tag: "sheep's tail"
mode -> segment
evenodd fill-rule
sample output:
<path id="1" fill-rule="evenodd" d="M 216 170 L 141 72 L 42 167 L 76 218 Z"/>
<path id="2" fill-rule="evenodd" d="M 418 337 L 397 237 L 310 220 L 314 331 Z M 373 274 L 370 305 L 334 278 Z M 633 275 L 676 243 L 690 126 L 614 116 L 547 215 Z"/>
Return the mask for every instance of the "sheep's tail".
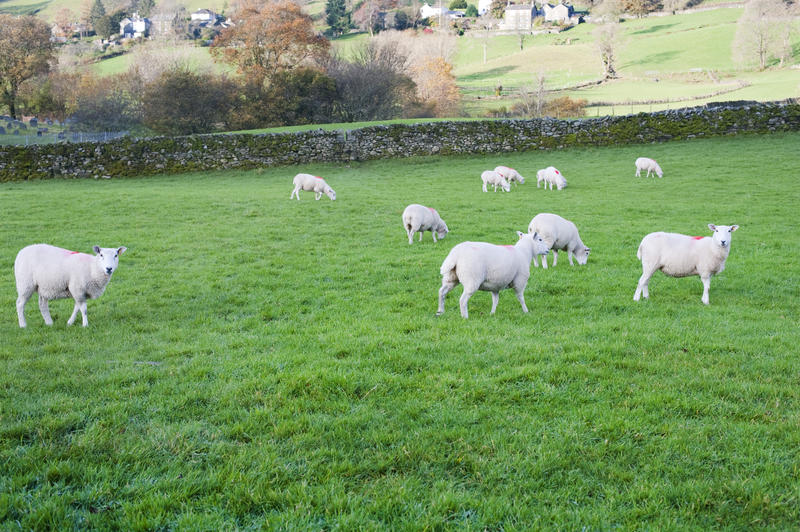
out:
<path id="1" fill-rule="evenodd" d="M 640 261 L 642 257 L 642 245 L 641 243 L 637 251 L 637 257 Z"/>
<path id="2" fill-rule="evenodd" d="M 452 250 L 445 259 L 440 269 L 440 274 L 444 276 L 454 271 L 456 267 L 457 263 L 454 251 L 456 250 Z"/>

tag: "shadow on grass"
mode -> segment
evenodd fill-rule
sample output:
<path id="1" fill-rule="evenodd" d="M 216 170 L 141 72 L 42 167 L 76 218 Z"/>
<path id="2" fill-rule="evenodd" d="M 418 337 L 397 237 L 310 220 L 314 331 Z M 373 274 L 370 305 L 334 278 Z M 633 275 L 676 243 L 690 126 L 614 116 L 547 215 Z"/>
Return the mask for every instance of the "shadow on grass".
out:
<path id="1" fill-rule="evenodd" d="M 489 79 L 494 79 L 498 77 L 502 76 L 514 70 L 516 68 L 513 66 L 505 66 L 496 68 L 486 71 L 479 72 L 465 76 L 461 79 L 464 81 L 483 81 Z"/>
<path id="2" fill-rule="evenodd" d="M 665 30 L 677 25 L 676 22 L 672 24 L 667 24 L 655 25 L 649 28 L 643 29 L 639 31 L 633 32 L 632 31 L 631 35 L 637 35 L 655 33 Z"/>
<path id="3" fill-rule="evenodd" d="M 628 64 L 623 67 L 624 68 L 632 66 L 648 64 L 657 64 L 668 61 L 675 58 L 679 55 L 679 51 L 668 51 L 648 55 L 644 57 L 637 61 L 632 62 Z"/>
<path id="4" fill-rule="evenodd" d="M 3 6 L 8 0 L 0 0 L 0 14 L 8 14 L 16 16 L 25 15 L 34 15 L 48 6 L 51 1 L 47 0 L 34 4 L 30 4 L 21 6 L 5 7 Z"/>

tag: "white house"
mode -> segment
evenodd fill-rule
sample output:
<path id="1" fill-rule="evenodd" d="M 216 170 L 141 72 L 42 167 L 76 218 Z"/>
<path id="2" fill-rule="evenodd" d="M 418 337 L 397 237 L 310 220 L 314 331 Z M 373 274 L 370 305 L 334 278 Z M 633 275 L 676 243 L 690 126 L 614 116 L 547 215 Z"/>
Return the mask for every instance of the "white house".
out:
<path id="1" fill-rule="evenodd" d="M 489 11 L 492 3 L 492 0 L 479 0 L 478 3 L 477 7 L 479 15 L 482 16 Z"/>
<path id="2" fill-rule="evenodd" d="M 141 17 L 136 12 L 130 18 L 126 17 L 120 21 L 120 33 L 123 38 L 129 38 L 148 37 L 151 24 L 149 19 Z"/>
<path id="3" fill-rule="evenodd" d="M 558 22 L 566 24 L 570 21 L 570 18 L 574 12 L 573 6 L 560 3 L 558 5 L 544 4 L 543 7 L 543 13 L 546 22 Z"/>
<path id="4" fill-rule="evenodd" d="M 459 11 L 452 11 L 444 7 L 432 7 L 429 3 L 425 3 L 420 9 L 420 17 L 424 19 L 434 17 L 438 17 L 441 15 L 451 19 L 460 18 L 464 16 L 463 12 Z"/>
<path id="5" fill-rule="evenodd" d="M 194 22 L 215 24 L 217 20 L 218 16 L 216 13 L 208 9 L 201 9 L 192 13 L 191 14 L 191 21 Z"/>
<path id="6" fill-rule="evenodd" d="M 504 19 L 499 25 L 499 29 L 509 31 L 528 31 L 532 29 L 532 20 L 536 13 L 534 5 L 526 5 L 510 5 L 505 8 Z"/>

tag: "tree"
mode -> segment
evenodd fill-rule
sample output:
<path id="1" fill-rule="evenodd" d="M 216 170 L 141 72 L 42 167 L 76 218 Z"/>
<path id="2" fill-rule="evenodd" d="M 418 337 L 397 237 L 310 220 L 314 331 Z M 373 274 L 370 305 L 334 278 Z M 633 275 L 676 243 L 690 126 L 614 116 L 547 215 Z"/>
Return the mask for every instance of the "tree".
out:
<path id="1" fill-rule="evenodd" d="M 466 9 L 467 8 L 467 4 L 466 0 L 452 0 L 449 5 L 449 9 L 452 10 Z"/>
<path id="2" fill-rule="evenodd" d="M 106 10 L 101 0 L 95 0 L 90 9 L 89 14 L 89 22 L 97 33 L 97 25 L 103 18 L 107 16 Z"/>
<path id="3" fill-rule="evenodd" d="M 347 10 L 345 0 L 328 0 L 326 4 L 326 22 L 330 28 L 330 33 L 336 36 L 341 35 L 351 27 L 350 15 Z"/>
<path id="4" fill-rule="evenodd" d="M 465 16 L 468 17 L 474 18 L 479 16 L 478 10 L 477 8 L 474 4 L 470 4 L 466 6 Z"/>
<path id="5" fill-rule="evenodd" d="M 617 77 L 616 66 L 616 61 L 618 50 L 620 44 L 618 22 L 605 22 L 598 25 L 594 31 L 595 43 L 601 58 L 603 69 L 603 80 L 613 79 Z"/>
<path id="6" fill-rule="evenodd" d="M 50 63 L 54 58 L 53 46 L 50 40 L 50 28 L 45 22 L 34 16 L 15 17 L 8 15 L 0 15 L 0 92 L 0 97 L 8 109 L 10 115 L 16 119 L 17 114 L 16 103 L 18 90 L 22 82 L 38 74 L 48 72 Z"/>
<path id="7" fill-rule="evenodd" d="M 155 6 L 155 0 L 133 0 L 131 7 L 131 11 L 138 13 L 141 17 L 149 17 L 154 10 Z"/>
<path id="8" fill-rule="evenodd" d="M 435 115 L 439 117 L 451 117 L 458 114 L 460 102 L 460 95 L 455 77 L 452 73 L 452 65 L 439 56 L 426 58 L 412 69 L 412 78 L 416 85 L 418 97 L 424 101 L 429 102 L 433 105 Z"/>
<path id="9" fill-rule="evenodd" d="M 218 123 L 224 122 L 231 105 L 234 92 L 233 84 L 223 77 L 205 76 L 184 68 L 164 71 L 158 79 L 146 87 L 143 100 L 143 124 L 158 133 L 169 135 L 181 135 L 207 133 L 216 129 Z"/>
<path id="10" fill-rule="evenodd" d="M 240 73 L 259 81 L 267 83 L 280 71 L 321 63 L 327 55 L 329 43 L 326 39 L 315 32 L 312 19 L 296 4 L 290 0 L 274 0 L 264 3 L 253 0 L 245 0 L 234 16 L 235 26 L 224 29 L 214 40 L 211 46 L 211 52 L 214 57 L 235 65 Z"/>
<path id="11" fill-rule="evenodd" d="M 503 19 L 504 17 L 505 9 L 508 4 L 506 0 L 492 0 L 490 5 L 489 10 L 486 14 L 496 19 Z"/>
<path id="12" fill-rule="evenodd" d="M 747 66 L 755 65 L 762 70 L 766 68 L 768 59 L 775 55 L 780 55 L 780 49 L 782 42 L 781 36 L 783 32 L 781 28 L 783 24 L 791 23 L 787 10 L 782 0 L 749 0 L 745 6 L 743 13 L 738 22 L 733 44 L 735 57 L 742 65 Z"/>
<path id="13" fill-rule="evenodd" d="M 104 16 L 96 20 L 93 24 L 96 35 L 101 37 L 107 40 L 113 32 L 112 20 L 110 16 L 104 14 Z"/>
<path id="14" fill-rule="evenodd" d="M 322 72 L 314 69 L 302 67 L 291 71 L 285 71 L 277 74 L 265 95 L 265 103 L 272 112 L 272 119 L 268 125 L 275 126 L 331 122 L 336 98 L 336 83 L 333 79 Z"/>

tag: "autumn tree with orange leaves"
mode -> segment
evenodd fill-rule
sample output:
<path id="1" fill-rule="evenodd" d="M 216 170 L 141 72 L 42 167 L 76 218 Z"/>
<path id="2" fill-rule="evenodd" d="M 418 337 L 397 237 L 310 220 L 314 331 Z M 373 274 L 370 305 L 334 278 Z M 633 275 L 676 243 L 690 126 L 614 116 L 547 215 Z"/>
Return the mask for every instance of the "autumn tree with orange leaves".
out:
<path id="1" fill-rule="evenodd" d="M 53 46 L 50 40 L 50 28 L 45 22 L 34 16 L 15 17 L 10 15 L 0 14 L 0 102 L 6 105 L 11 116 L 16 118 L 17 112 L 17 93 L 22 82 L 38 74 L 48 72 L 50 62 L 53 58 Z"/>
<path id="2" fill-rule="evenodd" d="M 236 66 L 239 72 L 251 81 L 268 84 L 280 72 L 294 69 L 300 66 L 312 66 L 318 64 L 327 54 L 329 42 L 315 31 L 311 17 L 304 13 L 298 5 L 289 0 L 245 0 L 233 15 L 235 25 L 222 31 L 211 45 L 211 51 L 214 57 Z"/>

